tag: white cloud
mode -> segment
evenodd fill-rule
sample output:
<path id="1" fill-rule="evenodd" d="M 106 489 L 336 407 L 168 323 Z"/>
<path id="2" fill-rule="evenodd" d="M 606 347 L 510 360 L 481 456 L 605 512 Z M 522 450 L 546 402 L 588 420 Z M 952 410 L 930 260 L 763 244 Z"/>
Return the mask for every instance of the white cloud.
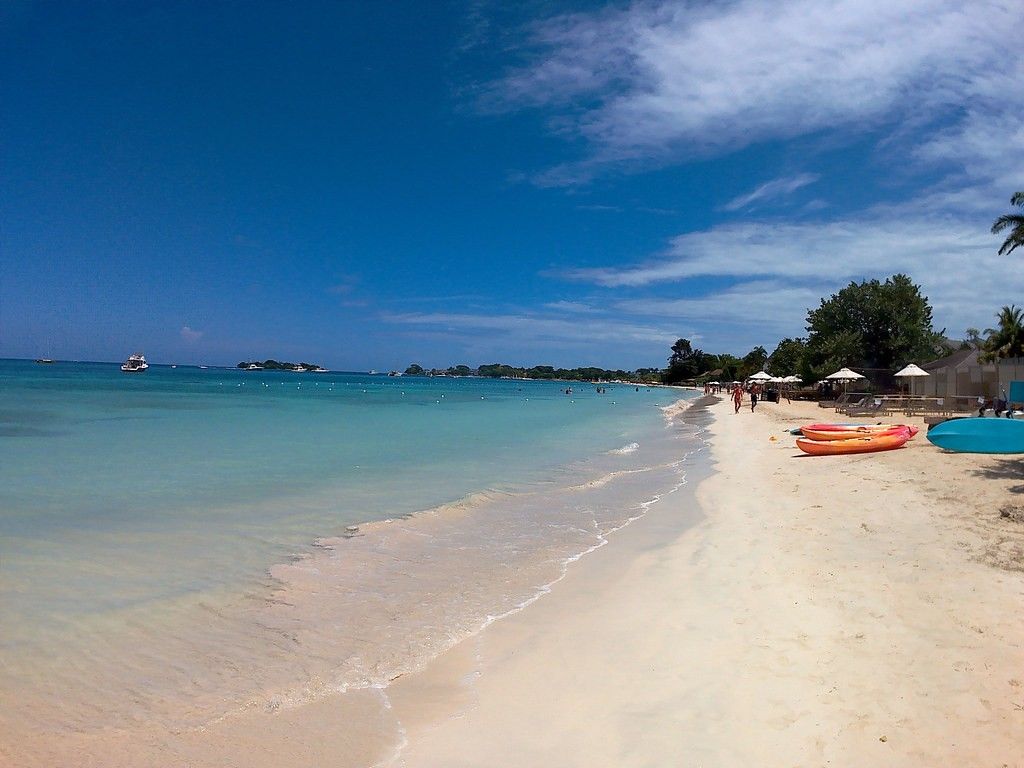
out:
<path id="1" fill-rule="evenodd" d="M 916 275 L 950 263 L 995 265 L 995 240 L 984 228 L 938 218 L 907 221 L 894 218 L 841 220 L 821 223 L 777 223 L 759 222 L 730 224 L 674 237 L 662 258 L 634 266 L 571 270 L 566 277 L 609 287 L 636 287 L 703 276 L 725 275 L 742 278 L 782 276 L 797 279 L 830 279 L 906 271 Z"/>
<path id="2" fill-rule="evenodd" d="M 180 331 L 180 335 L 183 341 L 187 343 L 197 343 L 203 336 L 205 332 L 192 329 L 189 325 L 184 325 Z"/>
<path id="3" fill-rule="evenodd" d="M 909 274 L 930 298 L 936 325 L 956 335 L 969 326 L 985 326 L 1000 305 L 1017 302 L 1024 291 L 1024 271 L 1012 268 L 996 253 L 999 239 L 973 223 L 938 217 L 905 218 L 885 213 L 874 216 L 823 223 L 749 223 L 725 225 L 676 237 L 659 259 L 629 267 L 575 270 L 570 277 L 614 289 L 637 289 L 664 283 L 686 283 L 707 277 L 726 278 L 739 283 L 726 290 L 700 290 L 700 282 L 692 282 L 684 289 L 698 297 L 671 301 L 657 298 L 619 300 L 615 307 L 632 315 L 714 319 L 754 326 L 766 319 L 780 335 L 801 334 L 806 309 L 852 280 L 884 278 L 900 271 Z"/>
<path id="4" fill-rule="evenodd" d="M 1013 120 L 1003 125 L 999 117 L 1019 117 L 1024 95 L 1020 87 L 1024 17 L 1018 3 L 998 0 L 920 0 L 894 3 L 889 0 L 747 0 L 713 3 L 655 0 L 599 12 L 563 15 L 534 26 L 528 63 L 494 85 L 487 102 L 509 108 L 539 105 L 559 112 L 552 124 L 560 131 L 581 136 L 590 144 L 590 154 L 580 162 L 550 169 L 539 181 L 557 185 L 587 178 L 609 164 L 657 161 L 678 154 L 710 157 L 752 144 L 836 130 L 859 131 L 867 127 L 888 126 L 896 130 L 911 123 L 924 130 L 930 124 L 998 125 L 994 146 L 1016 129 Z M 984 160 L 985 151 L 976 154 L 954 126 L 941 142 L 966 164 Z"/>
<path id="5" fill-rule="evenodd" d="M 562 300 L 545 304 L 545 308 L 557 311 L 571 313 L 593 313 L 598 310 L 589 304 L 573 301 Z"/>
<path id="6" fill-rule="evenodd" d="M 727 211 L 736 211 L 749 206 L 753 204 L 788 196 L 794 192 L 819 180 L 820 176 L 816 174 L 803 173 L 796 176 L 779 178 L 763 184 L 749 193 L 737 197 L 725 204 L 722 208 Z"/>
<path id="7" fill-rule="evenodd" d="M 443 313 L 412 313 L 385 315 L 381 318 L 389 322 L 418 326 L 425 326 L 456 331 L 474 331 L 498 336 L 511 335 L 520 341 L 541 340 L 564 342 L 584 342 L 597 346 L 611 342 L 672 343 L 678 336 L 677 330 L 667 323 L 660 325 L 643 324 L 616 318 L 569 318 L 525 313 L 499 314 Z"/>

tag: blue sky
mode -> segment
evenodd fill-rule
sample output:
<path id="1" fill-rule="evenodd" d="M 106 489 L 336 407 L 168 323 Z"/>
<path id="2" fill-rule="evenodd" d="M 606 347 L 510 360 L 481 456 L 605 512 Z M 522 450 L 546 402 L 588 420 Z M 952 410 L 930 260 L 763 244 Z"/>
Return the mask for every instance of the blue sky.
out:
<path id="1" fill-rule="evenodd" d="M 739 353 L 802 333 L 805 310 L 850 281 L 907 271 L 931 297 L 937 326 L 952 335 L 990 324 L 999 305 L 1024 302 L 1024 268 L 995 254 L 1000 241 L 987 230 L 1024 182 L 1024 17 L 1018 2 L 796 1 L 581 3 L 440 2 L 222 3 L 3 3 L 0 9 L 0 356 L 114 360 L 140 349 L 156 362 L 232 363 L 250 357 L 314 360 L 342 370 L 489 362 L 660 366 L 675 338 L 688 337 L 705 350 Z"/>

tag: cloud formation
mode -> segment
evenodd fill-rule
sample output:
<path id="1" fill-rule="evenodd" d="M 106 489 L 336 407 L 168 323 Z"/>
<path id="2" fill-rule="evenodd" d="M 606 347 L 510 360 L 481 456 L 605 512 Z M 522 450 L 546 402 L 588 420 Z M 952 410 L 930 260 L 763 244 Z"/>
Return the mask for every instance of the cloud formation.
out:
<path id="1" fill-rule="evenodd" d="M 935 143 L 919 155 L 923 159 L 952 149 L 954 162 L 984 164 L 986 150 L 974 143 L 981 125 L 992 125 L 990 118 L 1017 113 L 1024 102 L 1019 41 L 1024 35 L 1024 17 L 1017 3 L 998 0 L 922 0 L 898 4 L 883 0 L 744 0 L 715 3 L 643 1 L 597 13 L 567 14 L 534 25 L 525 65 L 508 73 L 487 92 L 486 104 L 499 108 L 544 107 L 558 111 L 551 124 L 561 132 L 585 138 L 591 150 L 584 160 L 548 170 L 540 183 L 561 184 L 588 178 L 610 164 L 664 162 L 667 158 L 721 155 L 758 142 L 789 139 L 822 131 L 856 131 L 887 126 L 904 131 L 908 124 L 930 129 Z M 1013 124 L 998 129 L 999 136 L 1013 135 Z"/>
<path id="2" fill-rule="evenodd" d="M 794 192 L 819 180 L 819 174 L 803 173 L 796 176 L 776 179 L 761 185 L 749 193 L 737 197 L 725 204 L 722 210 L 731 211 L 737 211 L 757 203 L 786 197 Z"/>
<path id="3" fill-rule="evenodd" d="M 573 270 L 567 277 L 611 289 L 653 288 L 663 284 L 682 284 L 708 277 L 733 280 L 733 287 L 682 299 L 647 298 L 618 300 L 616 308 L 631 315 L 706 319 L 714 322 L 759 323 L 765 318 L 785 336 L 801 332 L 805 311 L 852 280 L 883 278 L 900 271 L 909 274 L 919 283 L 932 302 L 937 325 L 957 336 L 965 327 L 984 325 L 999 305 L 1014 303 L 1024 290 L 1024 272 L 1007 268 L 1006 260 L 996 254 L 996 238 L 985 230 L 944 216 L 909 218 L 886 213 L 870 216 L 820 223 L 774 223 L 758 222 L 724 225 L 675 237 L 664 253 L 648 262 L 621 267 Z"/>
<path id="4" fill-rule="evenodd" d="M 189 325 L 184 325 L 180 331 L 180 335 L 183 341 L 187 343 L 197 343 L 203 336 L 205 332 L 192 329 Z"/>

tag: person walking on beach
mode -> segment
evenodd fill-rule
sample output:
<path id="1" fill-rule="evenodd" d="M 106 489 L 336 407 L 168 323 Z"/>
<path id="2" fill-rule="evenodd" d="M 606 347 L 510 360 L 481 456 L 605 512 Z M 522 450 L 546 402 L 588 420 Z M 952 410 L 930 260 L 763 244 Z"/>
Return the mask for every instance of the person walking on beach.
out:
<path id="1" fill-rule="evenodd" d="M 751 405 L 751 410 L 753 413 L 757 403 L 758 395 L 758 391 L 759 387 L 755 384 L 751 389 L 750 395 Z"/>
<path id="2" fill-rule="evenodd" d="M 733 391 L 733 397 L 735 409 L 734 413 L 738 413 L 740 409 L 742 402 L 742 386 L 736 385 Z"/>

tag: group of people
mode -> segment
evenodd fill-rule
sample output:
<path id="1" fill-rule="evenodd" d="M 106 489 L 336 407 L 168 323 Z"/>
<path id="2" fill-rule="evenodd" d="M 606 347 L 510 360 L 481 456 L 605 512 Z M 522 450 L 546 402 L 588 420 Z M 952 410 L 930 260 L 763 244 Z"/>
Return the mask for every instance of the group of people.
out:
<path id="1" fill-rule="evenodd" d="M 751 412 L 755 410 L 759 398 L 763 394 L 762 386 L 757 383 L 750 383 L 746 388 L 750 398 Z M 741 384 L 735 384 L 732 389 L 732 395 L 735 409 L 734 412 L 738 413 L 742 405 L 744 392 L 744 386 Z"/>

